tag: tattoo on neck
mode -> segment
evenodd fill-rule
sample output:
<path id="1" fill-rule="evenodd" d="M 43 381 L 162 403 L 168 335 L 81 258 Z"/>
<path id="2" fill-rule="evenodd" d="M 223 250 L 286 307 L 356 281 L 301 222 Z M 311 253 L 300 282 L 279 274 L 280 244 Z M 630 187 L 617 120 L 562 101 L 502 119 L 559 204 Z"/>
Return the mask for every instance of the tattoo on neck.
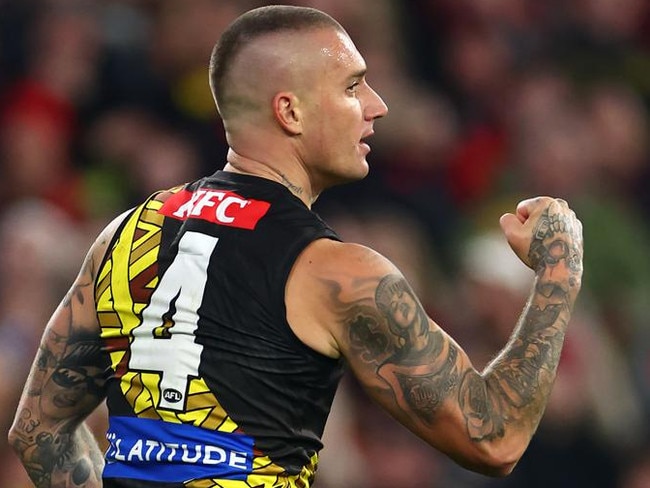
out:
<path id="1" fill-rule="evenodd" d="M 303 192 L 303 188 L 295 185 L 288 180 L 286 176 L 282 173 L 280 173 L 280 177 L 282 178 L 282 183 L 294 193 L 298 195 L 302 195 Z"/>

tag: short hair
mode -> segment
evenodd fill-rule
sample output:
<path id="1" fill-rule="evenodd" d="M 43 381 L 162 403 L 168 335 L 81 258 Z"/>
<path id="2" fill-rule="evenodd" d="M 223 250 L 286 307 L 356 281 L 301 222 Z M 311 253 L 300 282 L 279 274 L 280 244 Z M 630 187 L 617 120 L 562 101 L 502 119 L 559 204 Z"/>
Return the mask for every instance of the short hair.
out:
<path id="1" fill-rule="evenodd" d="M 253 9 L 243 14 L 233 21 L 224 32 L 214 47 L 211 55 L 209 69 L 210 84 L 217 107 L 223 117 L 228 98 L 228 90 L 226 80 L 229 70 L 240 51 L 253 40 L 267 34 L 286 32 L 296 32 L 330 27 L 345 33 L 344 28 L 331 16 L 315 8 L 283 5 L 272 5 Z"/>

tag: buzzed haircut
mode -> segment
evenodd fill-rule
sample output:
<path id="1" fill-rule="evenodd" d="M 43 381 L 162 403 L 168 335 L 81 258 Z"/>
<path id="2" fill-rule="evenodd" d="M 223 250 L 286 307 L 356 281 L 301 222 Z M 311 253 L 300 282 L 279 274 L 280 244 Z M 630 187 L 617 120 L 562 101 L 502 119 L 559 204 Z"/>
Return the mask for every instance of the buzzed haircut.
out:
<path id="1" fill-rule="evenodd" d="M 227 111 L 228 99 L 228 87 L 226 81 L 229 70 L 239 52 L 252 41 L 261 36 L 274 33 L 306 30 L 330 27 L 345 32 L 342 26 L 333 18 L 327 14 L 314 8 L 282 5 L 272 5 L 253 9 L 243 14 L 230 24 L 214 47 L 211 55 L 209 69 L 210 85 L 221 116 L 223 117 Z"/>

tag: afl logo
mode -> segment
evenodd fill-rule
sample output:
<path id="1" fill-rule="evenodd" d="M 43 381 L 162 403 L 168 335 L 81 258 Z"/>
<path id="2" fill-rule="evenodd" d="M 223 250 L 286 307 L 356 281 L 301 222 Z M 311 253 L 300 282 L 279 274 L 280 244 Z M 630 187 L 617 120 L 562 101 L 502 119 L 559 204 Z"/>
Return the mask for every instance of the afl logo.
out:
<path id="1" fill-rule="evenodd" d="M 176 403 L 182 400 L 182 394 L 177 390 L 170 388 L 163 390 L 163 395 L 162 395 L 164 399 L 165 400 L 170 403 Z"/>

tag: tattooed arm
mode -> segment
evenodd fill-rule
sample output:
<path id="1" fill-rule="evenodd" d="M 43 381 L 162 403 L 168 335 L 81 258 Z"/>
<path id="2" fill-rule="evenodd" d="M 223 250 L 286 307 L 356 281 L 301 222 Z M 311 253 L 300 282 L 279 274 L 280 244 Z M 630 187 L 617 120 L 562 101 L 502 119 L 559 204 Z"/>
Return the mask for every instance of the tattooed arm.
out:
<path id="1" fill-rule="evenodd" d="M 564 201 L 543 197 L 522 202 L 515 213 L 502 217 L 501 225 L 515 253 L 536 272 L 533 290 L 510 339 L 496 359 L 482 373 L 476 370 L 463 350 L 429 317 L 403 276 L 387 259 L 364 247 L 322 240 L 310 245 L 296 263 L 287 287 L 287 317 L 298 337 L 309 346 L 331 357 L 344 356 L 356 376 L 372 397 L 399 421 L 429 443 L 469 469 L 496 476 L 508 475 L 524 452 L 541 418 L 553 384 L 567 325 L 581 284 L 582 262 L 582 226 Z"/>
<path id="2" fill-rule="evenodd" d="M 103 458 L 95 440 L 83 420 L 103 401 L 109 363 L 100 339 L 94 303 L 94 278 L 101 258 L 121 217 L 106 228 L 91 248 L 73 285 L 52 316 L 46 328 L 24 389 L 13 424 L 9 432 L 9 441 L 19 456 L 28 474 L 37 487 L 100 487 Z"/>

